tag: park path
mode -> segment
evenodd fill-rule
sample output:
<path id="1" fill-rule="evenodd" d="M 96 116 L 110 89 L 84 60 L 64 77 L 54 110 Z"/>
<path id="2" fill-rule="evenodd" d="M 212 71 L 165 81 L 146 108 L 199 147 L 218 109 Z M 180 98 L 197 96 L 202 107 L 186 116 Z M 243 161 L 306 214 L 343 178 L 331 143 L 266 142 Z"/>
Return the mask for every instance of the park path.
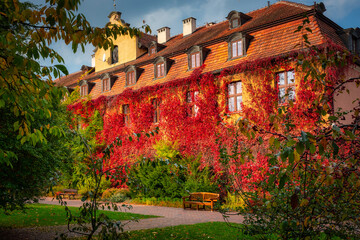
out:
<path id="1" fill-rule="evenodd" d="M 132 210 L 124 209 L 123 211 L 140 214 L 161 216 L 159 218 L 141 219 L 137 222 L 129 221 L 123 221 L 126 222 L 124 229 L 128 231 L 144 229 L 159 228 L 173 226 L 209 222 L 218 222 L 225 221 L 219 212 L 213 212 L 201 210 L 194 210 L 178 208 L 153 206 L 139 205 L 132 205 Z M 60 233 L 67 233 L 67 226 L 53 226 L 51 227 L 24 228 L 18 229 L 5 229 L 0 230 L 0 240 L 42 240 L 53 239 Z M 237 223 L 241 223 L 243 220 L 242 216 L 236 215 L 231 215 L 229 218 L 229 222 Z M 69 206 L 79 207 L 83 203 L 79 200 L 65 200 Z M 46 198 L 39 203 L 48 204 L 59 205 L 58 201 L 51 198 Z M 73 234 L 69 236 L 77 236 Z"/>

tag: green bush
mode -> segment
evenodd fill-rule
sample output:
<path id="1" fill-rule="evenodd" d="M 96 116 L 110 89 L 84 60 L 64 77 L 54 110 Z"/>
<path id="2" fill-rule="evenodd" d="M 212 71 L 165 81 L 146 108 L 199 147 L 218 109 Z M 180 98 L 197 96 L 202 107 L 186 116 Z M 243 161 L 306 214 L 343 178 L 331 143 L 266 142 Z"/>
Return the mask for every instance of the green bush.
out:
<path id="1" fill-rule="evenodd" d="M 224 200 L 225 203 L 221 206 L 221 208 L 227 210 L 236 211 L 242 208 L 244 208 L 245 204 L 245 202 L 244 200 L 239 194 L 233 193 L 228 192 L 227 195 Z"/>
<path id="2" fill-rule="evenodd" d="M 148 159 L 144 159 L 132 167 L 128 176 L 128 185 L 130 188 L 132 197 L 138 196 L 147 197 L 165 197 L 178 198 L 186 194 L 183 187 L 186 179 L 186 169 L 182 166 L 176 163 L 170 162 L 169 160 L 155 159 L 154 160 Z"/>
<path id="3" fill-rule="evenodd" d="M 123 189 L 115 188 L 109 188 L 105 190 L 102 195 L 102 200 L 107 201 L 116 202 L 122 202 L 128 198 L 129 196 L 129 190 L 124 188 Z M 120 199 L 124 199 L 122 200 L 120 201 Z"/>
<path id="4" fill-rule="evenodd" d="M 205 167 L 201 166 L 200 157 L 184 157 L 180 155 L 177 144 L 165 141 L 159 141 L 153 146 L 156 151 L 157 158 L 153 159 L 149 159 L 145 158 L 141 160 L 131 168 L 128 174 L 128 186 L 129 186 L 132 198 L 140 198 L 144 197 L 149 198 L 168 198 L 175 199 L 187 195 L 191 192 L 197 192 L 201 191 L 206 192 L 218 192 L 218 188 L 215 182 L 213 171 L 210 167 L 206 166 Z"/>

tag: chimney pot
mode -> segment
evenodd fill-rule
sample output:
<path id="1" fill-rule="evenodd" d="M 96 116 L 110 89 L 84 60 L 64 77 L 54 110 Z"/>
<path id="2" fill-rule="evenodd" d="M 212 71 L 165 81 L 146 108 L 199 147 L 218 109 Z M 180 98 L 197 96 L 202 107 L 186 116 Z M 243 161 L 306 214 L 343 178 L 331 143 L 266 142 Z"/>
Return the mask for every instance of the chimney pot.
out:
<path id="1" fill-rule="evenodd" d="M 196 29 L 196 19 L 192 17 L 190 17 L 188 18 L 183 20 L 183 36 L 186 36 L 192 34 Z"/>
<path id="2" fill-rule="evenodd" d="M 157 42 L 160 44 L 167 42 L 170 38 L 170 28 L 168 27 L 163 27 L 157 30 L 158 34 L 157 38 Z"/>

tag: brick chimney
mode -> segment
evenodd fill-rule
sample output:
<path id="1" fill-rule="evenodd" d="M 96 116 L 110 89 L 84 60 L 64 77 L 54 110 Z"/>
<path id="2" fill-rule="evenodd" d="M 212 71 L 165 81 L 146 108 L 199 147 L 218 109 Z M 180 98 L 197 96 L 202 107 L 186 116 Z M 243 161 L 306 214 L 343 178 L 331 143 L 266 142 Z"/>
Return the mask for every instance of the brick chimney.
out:
<path id="1" fill-rule="evenodd" d="M 160 44 L 167 42 L 170 38 L 170 28 L 168 27 L 163 27 L 157 30 L 158 34 L 157 38 L 157 42 Z"/>
<path id="2" fill-rule="evenodd" d="M 192 34 L 196 29 L 196 19 L 192 17 L 190 17 L 188 18 L 183 20 L 183 36 L 186 36 Z"/>

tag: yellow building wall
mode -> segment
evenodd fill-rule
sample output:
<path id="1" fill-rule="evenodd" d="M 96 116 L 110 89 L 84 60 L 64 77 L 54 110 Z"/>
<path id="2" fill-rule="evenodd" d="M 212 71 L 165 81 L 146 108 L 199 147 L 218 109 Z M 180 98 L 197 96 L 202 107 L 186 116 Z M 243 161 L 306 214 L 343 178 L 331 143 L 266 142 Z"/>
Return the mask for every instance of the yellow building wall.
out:
<path id="1" fill-rule="evenodd" d="M 98 72 L 112 67 L 117 66 L 130 61 L 134 60 L 146 52 L 146 50 L 138 48 L 138 37 L 135 36 L 131 38 L 129 35 L 120 35 L 116 40 L 112 38 L 114 45 L 117 45 L 119 50 L 118 55 L 118 62 L 114 64 L 111 64 L 111 52 L 112 52 L 110 48 L 106 50 L 98 48 L 95 53 L 94 58 L 95 56 L 95 71 Z M 109 23 L 124 26 L 120 19 L 115 13 L 110 18 Z M 103 57 L 105 53 L 105 61 L 103 61 L 104 57 Z"/>

